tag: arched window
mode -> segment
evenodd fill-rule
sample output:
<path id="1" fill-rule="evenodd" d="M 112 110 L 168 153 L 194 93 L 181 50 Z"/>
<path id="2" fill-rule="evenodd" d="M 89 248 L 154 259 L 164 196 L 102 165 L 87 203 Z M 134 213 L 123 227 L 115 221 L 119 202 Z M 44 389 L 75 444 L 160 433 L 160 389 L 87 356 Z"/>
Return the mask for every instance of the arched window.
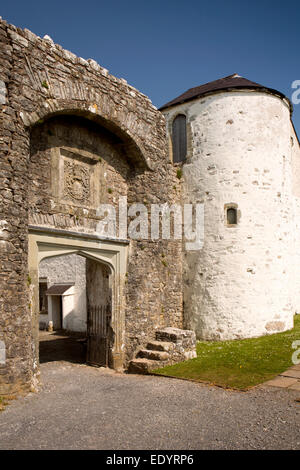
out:
<path id="1" fill-rule="evenodd" d="M 172 124 L 172 139 L 173 159 L 173 163 L 178 163 L 183 161 L 186 159 L 187 147 L 186 123 L 186 116 L 182 114 L 177 115 Z"/>

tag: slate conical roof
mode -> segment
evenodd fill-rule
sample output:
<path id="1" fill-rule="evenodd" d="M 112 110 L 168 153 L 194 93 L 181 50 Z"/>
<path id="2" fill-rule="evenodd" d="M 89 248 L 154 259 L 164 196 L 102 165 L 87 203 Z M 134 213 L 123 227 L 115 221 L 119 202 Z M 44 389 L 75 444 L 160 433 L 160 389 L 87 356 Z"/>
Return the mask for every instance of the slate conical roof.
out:
<path id="1" fill-rule="evenodd" d="M 281 97 L 286 99 L 285 95 L 278 91 L 277 90 L 266 87 L 242 77 L 237 74 L 232 74 L 232 75 L 192 88 L 187 91 L 176 98 L 165 104 L 160 108 L 160 110 L 197 98 L 204 95 L 212 93 L 216 91 L 235 89 L 256 89 L 263 90 Z"/>

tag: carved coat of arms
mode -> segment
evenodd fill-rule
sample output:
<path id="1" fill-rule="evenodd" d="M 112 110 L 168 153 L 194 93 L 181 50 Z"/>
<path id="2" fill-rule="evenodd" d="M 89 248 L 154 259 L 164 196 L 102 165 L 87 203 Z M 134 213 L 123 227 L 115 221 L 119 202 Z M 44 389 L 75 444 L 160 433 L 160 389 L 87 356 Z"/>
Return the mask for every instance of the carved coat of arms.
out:
<path id="1" fill-rule="evenodd" d="M 81 165 L 71 162 L 64 162 L 64 187 L 65 197 L 70 198 L 76 202 L 85 202 L 89 200 L 90 190 L 90 175 L 88 169 Z"/>

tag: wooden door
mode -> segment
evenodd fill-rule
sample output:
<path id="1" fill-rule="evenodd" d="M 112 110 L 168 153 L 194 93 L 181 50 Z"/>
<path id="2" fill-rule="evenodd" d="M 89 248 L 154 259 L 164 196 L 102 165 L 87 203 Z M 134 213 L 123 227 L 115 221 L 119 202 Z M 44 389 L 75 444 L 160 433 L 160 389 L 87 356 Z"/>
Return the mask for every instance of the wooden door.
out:
<path id="1" fill-rule="evenodd" d="M 87 363 L 91 365 L 100 366 L 108 366 L 108 349 L 109 345 L 108 336 L 111 314 L 111 310 L 109 305 L 105 306 L 101 305 L 95 306 L 89 305 L 88 308 L 87 337 Z"/>

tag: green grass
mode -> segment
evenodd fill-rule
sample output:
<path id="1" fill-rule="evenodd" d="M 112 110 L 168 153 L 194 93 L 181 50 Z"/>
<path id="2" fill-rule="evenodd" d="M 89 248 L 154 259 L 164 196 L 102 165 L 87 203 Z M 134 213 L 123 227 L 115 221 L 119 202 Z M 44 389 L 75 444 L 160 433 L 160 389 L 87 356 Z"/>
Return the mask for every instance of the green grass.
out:
<path id="1" fill-rule="evenodd" d="M 237 389 L 246 389 L 269 380 L 293 365 L 292 362 L 292 355 L 294 351 L 292 348 L 293 341 L 300 340 L 300 314 L 295 317 L 294 328 L 289 331 L 261 337 L 242 340 L 227 341 L 221 342 L 207 342 L 201 341 L 197 343 L 197 358 L 153 371 L 156 374 L 176 377 L 200 382 L 202 381 L 228 388 Z"/>
<path id="2" fill-rule="evenodd" d="M 3 398 L 1 396 L 0 399 L 0 412 L 4 410 L 4 405 L 6 404 Z"/>

